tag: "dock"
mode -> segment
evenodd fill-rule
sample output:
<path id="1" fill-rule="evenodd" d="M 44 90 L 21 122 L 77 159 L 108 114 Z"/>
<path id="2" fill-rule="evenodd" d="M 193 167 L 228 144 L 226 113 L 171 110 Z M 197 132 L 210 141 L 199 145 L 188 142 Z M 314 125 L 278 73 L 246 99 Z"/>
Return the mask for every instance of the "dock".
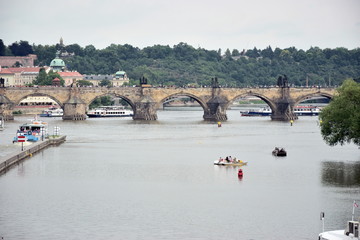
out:
<path id="1" fill-rule="evenodd" d="M 26 158 L 30 157 L 35 153 L 40 151 L 48 147 L 49 146 L 58 145 L 62 143 L 66 140 L 66 136 L 64 135 L 65 136 L 61 136 L 51 137 L 43 141 L 39 141 L 30 145 L 26 146 L 26 149 L 22 151 L 20 150 L 2 157 L 0 157 L 0 173 L 7 170 L 8 169 L 13 165 L 17 163 Z"/>

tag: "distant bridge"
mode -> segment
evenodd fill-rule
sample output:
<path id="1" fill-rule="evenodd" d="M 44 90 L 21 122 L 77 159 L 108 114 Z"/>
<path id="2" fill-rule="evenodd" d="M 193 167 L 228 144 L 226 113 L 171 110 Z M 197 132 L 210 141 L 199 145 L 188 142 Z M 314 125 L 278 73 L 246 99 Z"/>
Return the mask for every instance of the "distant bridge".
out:
<path id="1" fill-rule="evenodd" d="M 271 120 L 278 120 L 285 121 L 298 119 L 294 112 L 294 107 L 302 101 L 310 98 L 319 96 L 331 99 L 335 93 L 335 88 L 298 88 L 282 87 L 260 88 L 221 88 L 217 87 L 201 88 L 191 88 L 169 87 L 160 88 L 154 87 L 63 87 L 43 86 L 39 87 L 12 87 L 0 88 L 0 114 L 7 120 L 13 120 L 14 117 L 12 113 L 15 106 L 19 104 L 22 100 L 30 96 L 46 96 L 54 100 L 64 109 L 63 120 L 86 120 L 86 112 L 90 103 L 96 98 L 101 96 L 110 95 L 124 99 L 131 107 L 134 113 L 133 120 L 157 120 L 157 111 L 167 99 L 182 96 L 187 96 L 197 101 L 202 107 L 204 112 L 203 117 L 205 120 L 218 121 L 223 121 L 227 120 L 226 111 L 235 100 L 242 97 L 251 96 L 255 96 L 266 102 L 272 110 Z"/>

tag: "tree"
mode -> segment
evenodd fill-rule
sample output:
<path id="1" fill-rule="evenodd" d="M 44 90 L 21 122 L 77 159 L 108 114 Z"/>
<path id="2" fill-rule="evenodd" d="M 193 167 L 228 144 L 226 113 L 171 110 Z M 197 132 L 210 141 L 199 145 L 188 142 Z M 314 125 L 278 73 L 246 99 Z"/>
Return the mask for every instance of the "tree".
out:
<path id="1" fill-rule="evenodd" d="M 110 80 L 106 79 L 102 80 L 101 80 L 99 84 L 99 86 L 106 86 L 111 87 L 112 86 L 112 82 Z"/>
<path id="2" fill-rule="evenodd" d="M 338 95 L 334 97 L 328 106 L 324 108 L 320 114 L 321 124 L 321 133 L 326 143 L 332 146 L 339 144 L 342 145 L 347 142 L 349 144 L 352 140 L 355 144 L 360 145 L 360 83 L 358 83 L 353 80 L 345 80 L 341 87 L 337 89 Z"/>
<path id="3" fill-rule="evenodd" d="M 16 42 L 9 46 L 9 47 L 11 51 L 14 56 L 27 56 L 29 54 L 33 54 L 34 52 L 31 45 L 26 41 L 20 41 L 20 43 L 18 43 Z"/>
<path id="4" fill-rule="evenodd" d="M 64 86 L 65 81 L 62 78 L 57 72 L 53 72 L 52 70 L 47 74 L 44 68 L 41 68 L 39 72 L 39 74 L 33 82 L 34 85 L 38 85 L 42 86 L 47 85 L 52 85 L 53 83 L 52 84 L 53 79 L 58 78 L 60 79 L 60 85 L 63 86 Z"/>
<path id="5" fill-rule="evenodd" d="M 4 44 L 2 39 L 0 39 L 0 56 L 5 56 L 5 54 L 6 46 Z"/>
<path id="6" fill-rule="evenodd" d="M 91 81 L 84 80 L 80 80 L 76 82 L 79 86 L 93 86 L 93 83 L 89 82 Z"/>

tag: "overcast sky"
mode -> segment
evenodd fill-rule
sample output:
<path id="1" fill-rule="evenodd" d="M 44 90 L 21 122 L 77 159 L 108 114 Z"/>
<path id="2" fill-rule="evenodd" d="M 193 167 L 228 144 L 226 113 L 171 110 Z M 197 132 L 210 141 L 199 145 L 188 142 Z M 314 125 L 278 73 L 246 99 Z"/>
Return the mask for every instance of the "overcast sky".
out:
<path id="1" fill-rule="evenodd" d="M 55 45 L 62 36 L 65 45 L 76 43 L 83 47 L 87 45 L 93 45 L 97 48 L 101 49 L 113 44 L 129 44 L 135 47 L 142 48 L 159 44 L 172 46 L 184 42 L 196 48 L 201 47 L 209 50 L 244 49 L 251 49 L 255 47 L 263 49 L 270 45 L 273 49 L 277 47 L 281 48 L 294 47 L 305 50 L 317 46 L 323 49 L 328 48 L 344 47 L 351 49 L 360 47 L 360 0 L 216 0 L 62 0 L 54 1 L 34 0 L 0 0 L 1 11 L 0 18 L 0 37 L 7 46 L 16 41 L 24 40 L 32 44 Z"/>

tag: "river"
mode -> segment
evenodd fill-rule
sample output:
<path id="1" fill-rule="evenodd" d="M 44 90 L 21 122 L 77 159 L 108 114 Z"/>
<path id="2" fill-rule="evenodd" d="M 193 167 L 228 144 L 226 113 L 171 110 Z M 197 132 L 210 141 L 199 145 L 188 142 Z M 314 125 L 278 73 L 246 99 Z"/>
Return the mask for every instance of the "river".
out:
<path id="1" fill-rule="evenodd" d="M 222 123 L 222 127 L 202 120 L 202 111 L 196 108 L 172 108 L 173 110 L 158 111 L 158 121 L 152 122 L 134 121 L 130 118 L 89 119 L 77 122 L 48 118 L 50 134 L 55 126 L 60 127 L 61 134 L 67 135 L 67 141 L 60 146 L 48 148 L 15 166 L 0 176 L 0 235 L 5 239 L 148 239 L 236 239 L 255 240 L 316 239 L 322 228 L 319 212 L 325 212 L 325 230 L 344 229 L 347 220 L 351 219 L 353 200 L 360 200 L 360 149 L 353 144 L 331 147 L 325 144 L 321 136 L 317 117 L 300 117 L 292 126 L 287 122 L 271 121 L 269 117 L 240 117 L 239 110 L 235 108 L 227 111 L 229 120 Z M 19 148 L 11 143 L 17 127 L 30 117 L 16 117 L 15 121 L 6 123 L 6 129 L 0 133 L 0 156 Z M 237 177 L 238 167 L 213 166 L 213 161 L 229 155 L 249 162 L 242 167 L 244 174 L 242 180 Z M 287 158 L 274 157 L 271 153 L 275 146 L 285 147 L 288 153 Z M 360 216 L 360 209 L 355 210 L 356 219 Z"/>

